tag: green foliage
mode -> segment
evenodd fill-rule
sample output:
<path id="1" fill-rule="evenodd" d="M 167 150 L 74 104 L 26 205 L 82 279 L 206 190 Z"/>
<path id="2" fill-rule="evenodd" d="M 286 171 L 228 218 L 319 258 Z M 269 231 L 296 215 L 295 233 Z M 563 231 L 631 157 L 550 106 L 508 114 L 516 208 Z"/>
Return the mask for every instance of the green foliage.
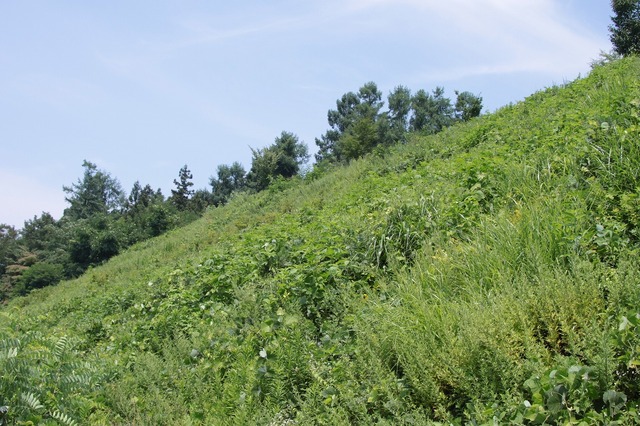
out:
<path id="1" fill-rule="evenodd" d="M 430 94 L 423 90 L 419 90 L 412 98 L 412 107 L 414 114 L 411 119 L 411 130 L 428 134 L 434 134 L 441 131 L 452 123 L 453 109 L 450 99 L 444 97 L 444 88 L 438 87 Z"/>
<path id="2" fill-rule="evenodd" d="M 121 208 L 124 203 L 123 193 L 119 182 L 108 173 L 98 169 L 96 165 L 85 160 L 82 165 L 85 170 L 82 180 L 78 179 L 77 183 L 63 187 L 64 192 L 69 195 L 65 200 L 71 204 L 65 211 L 64 215 L 72 220 L 87 219 L 96 214 L 106 214 Z"/>
<path id="3" fill-rule="evenodd" d="M 18 280 L 17 285 L 15 289 L 16 293 L 23 295 L 34 289 L 36 289 L 56 284 L 64 278 L 64 273 L 62 265 L 43 262 L 36 263 L 24 271 Z"/>
<path id="4" fill-rule="evenodd" d="M 4 329 L 0 333 L 0 367 L 3 373 L 0 383 L 0 403 L 3 409 L 0 424 L 61 424 L 70 426 L 83 423 L 101 409 L 100 404 L 88 398 L 98 389 L 103 377 L 92 364 L 82 360 L 74 348 L 73 342 L 67 337 L 48 339 L 37 333 L 27 333 L 15 338 L 8 330 Z M 7 316 L 2 319 L 11 322 L 12 318 Z"/>
<path id="5" fill-rule="evenodd" d="M 455 111 L 454 115 L 457 120 L 467 121 L 480 115 L 482 108 L 482 97 L 477 96 L 467 91 L 461 92 L 456 91 L 456 96 Z"/>
<path id="6" fill-rule="evenodd" d="M 179 170 L 179 180 L 174 179 L 174 184 L 177 188 L 171 190 L 171 196 L 169 199 L 179 211 L 184 211 L 188 209 L 190 204 L 189 201 L 194 192 L 191 188 L 193 184 L 192 180 L 193 176 L 186 164 Z"/>
<path id="7" fill-rule="evenodd" d="M 226 204 L 234 192 L 243 190 L 246 186 L 246 172 L 240 163 L 234 162 L 231 166 L 227 165 L 219 165 L 217 171 L 217 178 L 211 177 L 210 180 L 210 185 L 212 186 L 213 202 L 214 205 L 218 206 Z"/>
<path id="8" fill-rule="evenodd" d="M 253 155 L 252 166 L 247 176 L 247 185 L 256 191 L 261 191 L 267 188 L 277 177 L 290 178 L 298 174 L 300 168 L 308 159 L 307 146 L 299 140 L 297 136 L 291 133 L 283 131 L 281 135 L 275 139 L 274 144 L 263 149 L 255 150 L 252 149 Z"/>
<path id="9" fill-rule="evenodd" d="M 62 282 L 14 300 L 0 311 L 1 420 L 6 422 L 120 424 L 634 424 L 639 422 L 640 263 L 638 259 L 638 161 L 637 139 L 640 61 L 632 57 L 595 68 L 587 78 L 534 94 L 521 103 L 442 130 L 434 135 L 407 134 L 407 141 L 351 161 L 346 168 L 329 163 L 293 180 L 278 174 L 265 192 L 237 192 L 225 205 L 206 211 L 200 220 L 138 244 L 73 281 Z M 379 138 L 381 123 L 401 122 L 404 90 L 396 90 L 393 113 L 380 113 L 381 95 L 369 84 L 361 91 L 343 96 L 332 119 L 342 142 L 353 136 L 354 152 L 374 124 Z M 91 227 L 122 241 L 126 222 L 107 216 Z M 89 256 L 106 241 L 89 231 L 81 239 L 68 228 L 69 234 Z M 374 112 L 365 132 L 355 132 L 358 119 Z M 275 157 L 261 159 L 274 170 L 279 166 Z M 294 137 L 279 145 L 296 146 Z M 167 205 L 153 203 L 145 212 Z"/>
<path id="10" fill-rule="evenodd" d="M 616 52 L 623 56 L 640 53 L 640 2 L 637 0 L 612 0 L 611 4 L 614 14 L 611 19 L 613 23 L 609 28 L 610 34 L 610 38 Z"/>
<path id="11" fill-rule="evenodd" d="M 0 224 L 0 275 L 4 274 L 8 266 L 17 260 L 21 253 L 21 249 L 18 243 L 18 233 L 12 225 Z"/>

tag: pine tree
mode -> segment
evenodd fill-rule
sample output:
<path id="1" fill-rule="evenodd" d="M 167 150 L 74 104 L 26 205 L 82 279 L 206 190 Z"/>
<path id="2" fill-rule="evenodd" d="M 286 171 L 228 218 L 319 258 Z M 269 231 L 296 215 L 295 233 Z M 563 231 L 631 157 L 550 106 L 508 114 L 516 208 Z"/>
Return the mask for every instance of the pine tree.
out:
<path id="1" fill-rule="evenodd" d="M 640 53 L 640 0 L 612 0 L 611 3 L 614 14 L 612 18 L 613 24 L 609 26 L 610 35 L 610 39 L 614 47 L 614 51 L 619 54 L 625 56 L 631 54 L 636 54 Z"/>
<path id="2" fill-rule="evenodd" d="M 194 178 L 186 164 L 179 170 L 179 180 L 174 179 L 174 184 L 176 185 L 176 189 L 171 191 L 172 194 L 170 198 L 172 203 L 175 205 L 178 210 L 183 211 L 188 209 L 190 198 L 194 192 L 191 187 L 195 184 L 190 180 Z"/>

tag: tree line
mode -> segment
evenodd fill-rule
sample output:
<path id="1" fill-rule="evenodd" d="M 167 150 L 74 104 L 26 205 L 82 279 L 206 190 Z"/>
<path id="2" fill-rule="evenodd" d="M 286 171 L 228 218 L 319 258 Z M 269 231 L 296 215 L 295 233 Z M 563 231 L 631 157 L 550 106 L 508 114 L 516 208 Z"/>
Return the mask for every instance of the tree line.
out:
<path id="1" fill-rule="evenodd" d="M 0 224 L 0 301 L 80 275 L 89 267 L 100 264 L 134 244 L 156 236 L 198 218 L 207 208 L 225 205 L 238 192 L 256 193 L 269 188 L 273 183 L 299 176 L 310 157 L 307 145 L 291 132 L 283 131 L 268 147 L 252 150 L 251 166 L 248 171 L 238 162 L 218 166 L 215 175 L 210 177 L 208 189 L 194 190 L 193 175 L 186 164 L 180 169 L 170 195 L 165 197 L 161 190 L 136 181 L 127 195 L 117 179 L 90 161 L 83 161 L 83 174 L 75 183 L 62 187 L 68 206 L 58 221 L 47 212 L 26 221 L 20 230 L 5 224 Z M 431 92 L 420 90 L 413 94 L 405 86 L 397 86 L 388 96 L 385 110 L 382 93 L 374 82 L 367 82 L 356 92 L 348 92 L 336 101 L 336 108 L 328 111 L 329 129 L 315 141 L 318 148 L 314 169 L 322 170 L 326 164 L 345 164 L 370 152 L 376 148 L 405 142 L 408 133 L 434 134 L 455 123 L 468 120 L 479 115 L 482 109 L 482 98 L 467 92 L 456 92 L 455 103 L 444 96 L 444 89 L 439 87 Z"/>

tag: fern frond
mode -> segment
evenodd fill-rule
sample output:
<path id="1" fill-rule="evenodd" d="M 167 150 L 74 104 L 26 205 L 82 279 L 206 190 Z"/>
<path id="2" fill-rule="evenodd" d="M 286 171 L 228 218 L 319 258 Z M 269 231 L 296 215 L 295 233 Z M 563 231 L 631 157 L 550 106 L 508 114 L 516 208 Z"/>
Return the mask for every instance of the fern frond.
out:
<path id="1" fill-rule="evenodd" d="M 44 339 L 41 332 L 36 331 L 32 331 L 28 332 L 22 336 L 23 340 L 23 345 L 25 346 L 32 343 L 33 342 L 44 342 Z"/>
<path id="2" fill-rule="evenodd" d="M 61 378 L 61 382 L 65 384 L 71 385 L 74 387 L 86 387 L 91 385 L 91 376 L 88 374 L 80 374 L 72 373 L 71 375 L 65 376 Z"/>
<path id="3" fill-rule="evenodd" d="M 0 361 L 5 360 L 6 360 L 17 357 L 18 352 L 18 348 L 16 347 L 11 347 L 4 349 L 0 350 Z"/>
<path id="4" fill-rule="evenodd" d="M 22 347 L 21 346 L 21 342 L 19 339 L 15 338 L 7 338 L 0 340 L 0 349 L 13 348 L 13 347 L 18 348 Z"/>
<path id="5" fill-rule="evenodd" d="M 54 356 L 59 360 L 61 359 L 64 353 L 67 348 L 69 342 L 67 337 L 66 336 L 62 336 L 57 342 L 52 352 L 53 352 Z"/>
<path id="6" fill-rule="evenodd" d="M 21 395 L 21 399 L 24 404 L 28 407 L 35 411 L 39 411 L 44 409 L 45 408 L 34 394 L 30 392 L 26 392 L 28 393 L 22 393 Z"/>
<path id="7" fill-rule="evenodd" d="M 51 412 L 51 417 L 63 424 L 67 426 L 77 426 L 77 422 L 67 415 L 57 410 L 53 410 L 55 411 Z"/>

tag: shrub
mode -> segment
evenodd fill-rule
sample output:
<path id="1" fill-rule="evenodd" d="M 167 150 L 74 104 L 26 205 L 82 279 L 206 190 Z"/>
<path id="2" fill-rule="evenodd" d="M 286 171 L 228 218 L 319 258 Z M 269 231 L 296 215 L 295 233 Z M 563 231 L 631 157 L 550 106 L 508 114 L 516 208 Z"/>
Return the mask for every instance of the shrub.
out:
<path id="1" fill-rule="evenodd" d="M 41 262 L 33 265 L 26 270 L 24 272 L 18 280 L 16 288 L 16 292 L 23 295 L 34 289 L 42 288 L 47 286 L 56 284 L 63 279 L 63 265 L 55 264 L 45 262 Z"/>

